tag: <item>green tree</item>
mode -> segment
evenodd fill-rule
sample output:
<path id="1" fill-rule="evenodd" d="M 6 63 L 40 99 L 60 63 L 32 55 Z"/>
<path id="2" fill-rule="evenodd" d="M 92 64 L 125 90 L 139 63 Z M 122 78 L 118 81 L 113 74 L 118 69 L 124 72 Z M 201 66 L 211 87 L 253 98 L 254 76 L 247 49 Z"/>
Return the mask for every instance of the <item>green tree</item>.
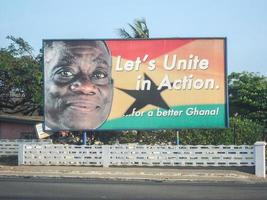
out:
<path id="1" fill-rule="evenodd" d="M 133 25 L 129 23 L 130 24 L 128 24 L 132 32 L 132 33 L 127 32 L 125 28 L 122 28 L 118 29 L 118 33 L 122 39 L 123 38 L 127 39 L 134 38 L 149 38 L 149 30 L 147 26 L 146 21 L 145 19 L 135 19 Z"/>
<path id="2" fill-rule="evenodd" d="M 234 132 L 236 135 L 236 145 L 242 145 L 244 144 L 249 145 L 253 145 L 257 141 L 262 140 L 263 134 L 263 126 L 251 120 L 247 119 L 243 119 L 240 117 L 234 117 L 230 119 L 230 127 L 225 129 L 185 129 L 180 131 L 180 140 L 181 144 L 200 145 L 229 145 L 234 144 Z"/>
<path id="3" fill-rule="evenodd" d="M 238 116 L 244 119 L 250 119 L 253 121 L 263 125 L 266 130 L 267 126 L 266 122 L 267 118 L 267 77 L 254 73 L 244 72 L 240 73 L 232 72 L 228 77 L 229 93 L 230 115 L 233 116 L 238 113 Z"/>
<path id="4" fill-rule="evenodd" d="M 11 41 L 10 45 L 6 48 L 1 48 L 0 51 L 0 113 L 14 114 L 21 113 L 19 114 L 30 115 L 37 111 L 40 112 L 42 99 L 41 87 L 42 79 L 41 69 L 40 65 L 41 61 L 41 57 L 39 54 L 36 58 L 33 54 L 33 50 L 31 46 L 25 41 L 21 38 L 16 38 L 12 36 L 6 37 Z"/>

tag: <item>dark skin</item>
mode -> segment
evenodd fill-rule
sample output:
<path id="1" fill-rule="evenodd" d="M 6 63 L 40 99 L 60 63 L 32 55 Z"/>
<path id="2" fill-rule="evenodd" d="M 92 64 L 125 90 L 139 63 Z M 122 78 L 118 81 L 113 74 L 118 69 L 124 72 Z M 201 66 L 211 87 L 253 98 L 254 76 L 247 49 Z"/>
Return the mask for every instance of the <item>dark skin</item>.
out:
<path id="1" fill-rule="evenodd" d="M 112 101 L 113 91 L 113 87 L 111 79 L 111 56 L 103 41 L 75 41 L 72 43 L 54 42 L 53 46 L 45 48 L 45 116 L 46 126 L 53 130 L 90 130 L 98 128 L 107 118 L 110 112 Z"/>

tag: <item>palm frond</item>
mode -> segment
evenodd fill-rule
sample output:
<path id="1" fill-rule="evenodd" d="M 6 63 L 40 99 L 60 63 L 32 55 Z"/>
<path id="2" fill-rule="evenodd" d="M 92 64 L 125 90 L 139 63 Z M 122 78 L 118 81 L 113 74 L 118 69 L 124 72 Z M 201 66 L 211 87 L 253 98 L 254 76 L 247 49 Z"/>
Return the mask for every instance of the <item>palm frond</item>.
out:
<path id="1" fill-rule="evenodd" d="M 143 17 L 142 19 L 136 19 L 133 24 L 134 25 L 130 24 L 127 25 L 131 28 L 132 34 L 128 32 L 123 28 L 118 29 L 118 34 L 119 32 L 120 37 L 125 38 L 149 38 L 149 30 L 147 26 L 146 21 Z"/>
<path id="2" fill-rule="evenodd" d="M 121 38 L 130 39 L 128 38 L 133 38 L 124 28 L 120 28 L 119 30 L 118 28 L 118 34 L 119 34 Z"/>

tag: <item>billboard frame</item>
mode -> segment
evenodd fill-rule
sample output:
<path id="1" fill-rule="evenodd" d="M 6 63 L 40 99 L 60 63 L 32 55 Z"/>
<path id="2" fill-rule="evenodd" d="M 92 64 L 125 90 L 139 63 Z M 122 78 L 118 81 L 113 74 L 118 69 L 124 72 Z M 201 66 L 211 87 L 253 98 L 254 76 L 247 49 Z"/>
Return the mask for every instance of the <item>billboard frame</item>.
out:
<path id="1" fill-rule="evenodd" d="M 191 39 L 196 40 L 223 40 L 224 50 L 224 81 L 225 95 L 224 93 L 225 99 L 225 127 L 211 127 L 213 128 L 205 127 L 198 127 L 190 128 L 186 127 L 176 128 L 164 128 L 160 129 L 156 128 L 155 129 L 151 128 L 137 129 L 123 129 L 103 130 L 99 129 L 81 130 L 67 130 L 70 131 L 106 131 L 110 132 L 108 131 L 139 130 L 165 130 L 163 129 L 170 130 L 192 129 L 220 129 L 229 128 L 229 113 L 228 82 L 228 75 L 227 54 L 227 37 L 165 37 L 157 37 L 153 38 L 129 38 L 125 39 L 119 38 L 89 38 L 91 39 L 85 38 L 78 38 L 72 39 L 68 38 L 46 39 L 42 39 L 42 45 L 43 59 L 41 68 L 42 70 L 42 76 L 43 82 L 42 86 L 43 92 L 42 91 L 43 96 L 43 100 L 42 100 L 44 112 L 44 117 L 43 130 L 47 132 L 54 132 L 61 131 L 61 129 L 59 130 L 47 130 L 45 126 L 45 92 L 44 85 L 45 87 L 44 66 L 44 46 L 45 42 L 52 41 L 106 41 L 124 41 L 145 40 L 173 40 L 177 39 L 182 40 L 187 40 Z"/>

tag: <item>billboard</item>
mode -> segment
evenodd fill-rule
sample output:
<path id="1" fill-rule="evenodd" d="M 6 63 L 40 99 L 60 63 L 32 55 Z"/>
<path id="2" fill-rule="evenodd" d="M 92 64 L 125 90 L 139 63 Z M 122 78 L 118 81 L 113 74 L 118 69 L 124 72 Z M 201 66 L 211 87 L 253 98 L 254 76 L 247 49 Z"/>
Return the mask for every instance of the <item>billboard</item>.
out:
<path id="1" fill-rule="evenodd" d="M 45 130 L 96 130 L 163 129 L 196 128 L 223 128 L 228 126 L 228 112 L 226 70 L 226 38 L 167 38 L 163 39 L 134 39 L 124 40 L 118 39 L 96 40 L 43 40 L 44 60 L 44 95 L 45 117 Z"/>

